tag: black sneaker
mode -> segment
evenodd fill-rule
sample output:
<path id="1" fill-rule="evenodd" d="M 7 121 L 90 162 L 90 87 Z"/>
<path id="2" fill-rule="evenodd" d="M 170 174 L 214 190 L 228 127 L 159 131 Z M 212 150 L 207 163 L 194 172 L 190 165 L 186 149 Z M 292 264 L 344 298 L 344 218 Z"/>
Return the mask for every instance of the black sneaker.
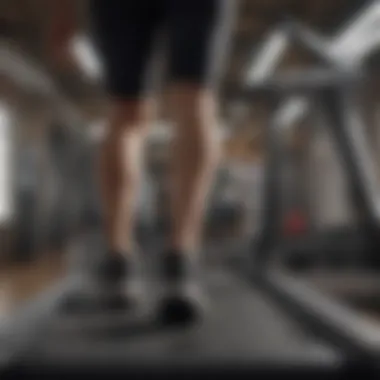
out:
<path id="1" fill-rule="evenodd" d="M 111 252 L 106 255 L 104 255 L 97 265 L 95 271 L 93 278 L 98 284 L 104 288 L 116 288 L 122 286 L 123 282 L 127 279 L 128 275 L 131 275 L 134 268 L 132 266 L 132 262 L 129 257 L 118 253 Z"/>
<path id="2" fill-rule="evenodd" d="M 103 256 L 90 272 L 83 275 L 86 277 L 84 290 L 79 294 L 69 298 L 66 303 L 65 309 L 69 311 L 121 311 L 136 306 L 139 300 L 141 288 L 140 274 L 140 267 L 138 261 L 134 256 L 124 255 L 117 253 L 110 252 Z"/>
<path id="3" fill-rule="evenodd" d="M 199 277 L 199 272 L 196 266 L 196 262 L 188 255 L 175 252 L 166 252 L 160 262 L 160 277 L 163 286 L 159 306 L 159 318 L 162 323 L 167 324 L 186 324 L 198 321 L 202 316 L 205 303 L 200 284 Z"/>
<path id="4" fill-rule="evenodd" d="M 95 278 L 100 296 L 100 299 L 103 305 L 108 309 L 117 309 L 129 307 L 136 305 L 140 296 L 141 284 L 139 261 L 133 256 L 126 256 L 116 253 L 111 253 L 100 262 L 98 268 Z"/>

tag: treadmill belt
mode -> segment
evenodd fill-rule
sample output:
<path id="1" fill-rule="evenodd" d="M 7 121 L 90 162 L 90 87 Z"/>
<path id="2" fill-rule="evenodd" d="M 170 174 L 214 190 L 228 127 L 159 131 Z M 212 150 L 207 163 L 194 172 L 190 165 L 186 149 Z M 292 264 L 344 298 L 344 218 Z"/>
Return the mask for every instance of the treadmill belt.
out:
<path id="1" fill-rule="evenodd" d="M 192 369 L 211 366 L 251 366 L 256 365 L 293 367 L 338 368 L 341 358 L 333 349 L 303 333 L 297 325 L 277 307 L 258 292 L 232 274 L 221 269 L 206 270 L 205 280 L 210 296 L 207 318 L 198 325 L 186 328 L 170 329 L 159 328 L 155 323 L 150 311 L 137 315 L 107 314 L 92 316 L 67 316 L 56 314 L 24 357 L 23 368 L 29 371 L 47 371 L 59 368 L 67 371 L 87 368 L 95 374 L 107 369 L 124 370 L 137 367 L 148 370 L 178 366 Z"/>

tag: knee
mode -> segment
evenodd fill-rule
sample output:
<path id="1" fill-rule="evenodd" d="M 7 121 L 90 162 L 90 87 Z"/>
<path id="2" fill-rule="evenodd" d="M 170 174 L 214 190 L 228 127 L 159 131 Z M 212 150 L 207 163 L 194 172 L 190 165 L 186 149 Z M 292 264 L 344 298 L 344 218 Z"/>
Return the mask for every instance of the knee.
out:
<path id="1" fill-rule="evenodd" d="M 175 124 L 176 146 L 179 151 L 184 155 L 197 156 L 199 160 L 206 160 L 210 163 L 219 159 L 222 147 L 217 108 L 217 102 L 214 95 L 202 89 L 190 89 L 178 89 L 172 95 L 172 99 L 171 106 L 173 110 L 171 114 Z"/>
<path id="2" fill-rule="evenodd" d="M 211 92 L 202 88 L 186 86 L 178 86 L 172 91 L 170 105 L 172 110 L 171 115 L 174 121 L 177 125 L 178 131 L 191 135 L 207 132 L 214 133 L 218 122 L 217 102 L 215 95 Z"/>
<path id="3" fill-rule="evenodd" d="M 153 106 L 151 102 L 143 101 L 122 100 L 113 103 L 111 106 L 107 135 L 110 139 L 117 138 L 128 135 L 138 136 L 142 136 L 146 133 L 150 123 L 153 118 Z"/>

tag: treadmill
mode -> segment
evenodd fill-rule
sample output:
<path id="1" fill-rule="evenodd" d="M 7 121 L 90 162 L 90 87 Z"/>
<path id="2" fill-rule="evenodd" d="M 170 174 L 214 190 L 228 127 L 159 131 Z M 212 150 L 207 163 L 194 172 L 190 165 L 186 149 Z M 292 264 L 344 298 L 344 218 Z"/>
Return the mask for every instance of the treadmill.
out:
<path id="1" fill-rule="evenodd" d="M 87 286 L 84 279 L 74 272 L 46 292 L 21 307 L 14 315 L 0 322 L 0 379 L 41 378 L 66 379 L 87 375 L 98 378 L 116 379 L 131 376 L 138 378 L 155 378 L 160 374 L 172 378 L 180 376 L 192 378 L 197 375 L 221 375 L 247 377 L 268 375 L 282 380 L 287 374 L 294 379 L 341 379 L 353 371 L 372 378 L 378 374 L 377 342 L 371 341 L 376 333 L 353 324 L 352 318 L 344 319 L 339 307 L 304 291 L 290 279 L 256 264 L 249 252 L 233 268 L 225 263 L 204 265 L 203 280 L 210 296 L 210 304 L 203 320 L 188 326 L 173 328 L 156 323 L 154 310 L 156 282 L 149 269 L 146 274 L 152 297 L 145 308 L 127 313 L 122 311 L 97 313 L 63 313 L 61 306 L 66 298 Z M 331 84 L 352 82 L 353 75 L 339 74 L 332 70 L 314 72 L 246 85 L 241 94 L 245 98 L 267 93 L 270 103 L 276 107 L 284 91 L 306 92 L 318 85 L 318 90 L 331 91 Z M 95 231 L 81 238 L 75 250 L 78 257 L 83 255 L 84 247 L 90 250 L 98 244 L 99 234 Z M 148 269 L 155 260 L 147 257 Z M 268 177 L 267 183 L 273 183 L 275 177 Z"/>
<path id="2" fill-rule="evenodd" d="M 257 90 L 257 85 L 264 92 L 271 108 L 271 120 L 265 131 L 266 135 L 266 173 L 264 189 L 264 204 L 262 229 L 255 244 L 259 252 L 275 251 L 281 243 L 280 234 L 282 188 L 281 175 L 286 159 L 284 149 L 284 135 L 310 111 L 316 110 L 318 119 L 322 122 L 336 148 L 347 183 L 350 197 L 358 222 L 356 226 L 347 226 L 318 231 L 293 242 L 286 247 L 290 252 L 307 252 L 307 255 L 298 254 L 282 256 L 300 268 L 317 264 L 328 256 L 331 264 L 343 261 L 351 266 L 360 264 L 356 252 L 361 252 L 361 259 L 375 266 L 379 264 L 378 253 L 380 246 L 380 230 L 378 201 L 377 174 L 363 134 L 364 127 L 359 115 L 356 96 L 371 79 L 366 62 L 379 46 L 379 30 L 376 26 L 380 16 L 380 5 L 378 1 L 367 1 L 362 4 L 360 10 L 332 38 L 326 39 L 298 22 L 289 20 L 273 31 L 263 45 L 262 50 L 255 57 L 249 68 L 246 80 L 249 84 L 248 89 Z M 295 45 L 316 58 L 324 66 L 315 70 L 298 71 L 274 79 L 274 72 L 291 44 Z M 320 258 L 306 264 L 306 256 Z M 260 254 L 256 253 L 256 258 L 261 261 Z M 325 252 L 322 260 L 320 252 Z"/>
<path id="3" fill-rule="evenodd" d="M 73 313 L 63 312 L 61 306 L 66 298 L 86 286 L 82 277 L 73 273 L 52 288 L 20 308 L 18 312 L 0 324 L 0 366 L 2 379 L 40 378 L 68 379 L 74 377 L 87 375 L 98 378 L 124 378 L 128 376 L 151 378 L 161 374 L 171 378 L 182 376 L 193 377 L 198 374 L 240 376 L 270 375 L 277 379 L 287 374 L 295 378 L 311 377 L 316 378 L 338 378 L 352 369 L 353 361 L 342 348 L 319 335 L 301 323 L 277 301 L 268 296 L 267 291 L 256 287 L 249 276 L 243 276 L 223 265 L 204 265 L 203 282 L 210 295 L 209 305 L 204 319 L 187 326 L 164 326 L 155 319 L 155 279 L 149 268 L 153 268 L 154 259 L 147 255 L 146 260 L 148 269 L 146 273 L 150 297 L 145 307 L 127 312 L 122 310 Z M 83 245 L 89 247 L 98 245 L 99 234 L 94 232 L 83 238 L 76 254 L 83 252 Z"/>
<path id="4" fill-rule="evenodd" d="M 154 378 L 159 374 L 172 378 L 182 376 L 189 378 L 198 375 L 221 375 L 247 377 L 268 375 L 283 379 L 285 374 L 293 378 L 338 379 L 355 370 L 372 376 L 375 372 L 375 360 L 372 350 L 355 337 L 341 329 L 332 317 L 318 316 L 319 307 L 310 308 L 285 291 L 290 287 L 274 283 L 272 274 L 255 270 L 249 255 L 234 268 L 222 262 L 204 265 L 202 278 L 210 296 L 210 304 L 203 320 L 188 326 L 172 328 L 158 324 L 155 317 L 155 291 L 157 287 L 154 276 L 149 269 L 154 266 L 154 257 L 147 255 L 147 277 L 151 298 L 144 309 L 129 312 L 115 311 L 88 313 L 64 313 L 61 306 L 70 295 L 74 295 L 87 287 L 85 279 L 74 271 L 48 291 L 20 308 L 17 313 L 0 322 L 0 379 L 41 378 L 68 379 L 86 375 L 98 378 L 123 379 L 127 376 L 142 378 Z M 86 265 L 85 251 L 94 252 L 99 245 L 100 233 L 93 231 L 78 238 L 78 244 L 73 244 L 73 256 Z"/>
<path id="5" fill-rule="evenodd" d="M 313 288 L 311 284 L 288 273 L 282 268 L 276 267 L 274 258 L 285 255 L 281 237 L 282 186 L 281 175 L 284 163 L 284 132 L 295 119 L 301 117 L 311 105 L 317 106 L 323 113 L 325 124 L 335 144 L 341 159 L 354 206 L 361 220 L 360 231 L 372 245 L 373 261 L 376 262 L 380 247 L 379 217 L 374 179 L 376 175 L 360 132 L 356 111 L 355 95 L 370 79 L 363 70 L 362 63 L 358 58 L 350 60 L 340 56 L 336 40 L 330 44 L 312 31 L 294 20 L 287 20 L 272 36 L 272 47 L 264 49 L 268 55 L 250 70 L 247 80 L 248 84 L 242 91 L 241 98 L 258 96 L 264 97 L 270 110 L 270 121 L 266 128 L 266 163 L 262 220 L 261 230 L 251 245 L 244 266 L 251 272 L 256 284 L 285 308 L 294 312 L 313 330 L 317 329 L 326 339 L 340 347 L 354 359 L 352 363 L 358 359 L 367 369 L 371 368 L 378 375 L 378 368 L 380 349 L 380 325 L 362 318 L 343 303 Z M 274 62 L 291 42 L 295 42 L 317 58 L 325 66 L 315 69 L 299 70 L 275 77 L 272 73 Z M 369 18 L 372 23 L 378 19 L 379 3 L 375 1 L 365 7 L 358 18 L 362 24 L 365 18 Z M 341 38 L 347 46 L 347 39 Z"/>

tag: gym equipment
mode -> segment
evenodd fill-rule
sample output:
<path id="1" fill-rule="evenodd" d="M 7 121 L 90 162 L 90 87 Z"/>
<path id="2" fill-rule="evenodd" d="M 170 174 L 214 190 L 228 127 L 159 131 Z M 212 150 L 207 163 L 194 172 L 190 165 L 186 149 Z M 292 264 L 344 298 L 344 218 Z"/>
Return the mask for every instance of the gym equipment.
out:
<path id="1" fill-rule="evenodd" d="M 224 167 L 219 169 L 216 177 L 216 181 L 214 185 L 213 190 L 209 197 L 207 217 L 205 223 L 205 229 L 204 238 L 206 242 L 226 240 L 230 238 L 236 233 L 242 218 L 242 205 L 235 199 L 227 196 L 232 179 L 228 169 Z"/>
<path id="2" fill-rule="evenodd" d="M 358 349 L 365 362 L 374 364 L 379 358 L 379 329 L 376 323 L 369 323 L 349 306 L 328 294 L 317 290 L 310 278 L 295 278 L 277 267 L 272 261 L 275 257 L 281 260 L 286 256 L 286 249 L 281 238 L 282 223 L 281 212 L 281 169 L 284 161 L 283 132 L 297 119 L 305 114 L 310 104 L 317 104 L 325 113 L 328 128 L 338 149 L 351 192 L 352 201 L 359 214 L 360 225 L 357 235 L 343 230 L 332 232 L 335 238 L 340 235 L 349 240 L 359 246 L 357 254 L 363 254 L 364 245 L 370 245 L 370 256 L 366 260 L 373 266 L 378 263 L 379 241 L 377 199 L 373 184 L 375 176 L 362 139 L 358 138 L 359 126 L 353 97 L 358 87 L 364 84 L 366 77 L 357 64 L 358 60 L 340 62 L 339 55 L 334 55 L 334 44 L 321 43 L 321 39 L 308 30 L 303 34 L 304 28 L 293 21 L 285 23 L 285 31 L 278 30 L 272 40 L 272 49 L 265 47 L 266 58 L 258 62 L 257 71 L 251 69 L 245 86 L 240 95 L 244 98 L 251 96 L 265 98 L 272 110 L 270 122 L 266 129 L 267 156 L 262 229 L 245 260 L 239 265 L 236 261 L 234 265 L 253 272 L 259 286 L 275 297 L 279 303 L 289 302 L 298 308 L 299 316 L 310 321 L 329 332 L 329 339 L 344 345 L 349 351 Z M 284 52 L 291 39 L 290 31 L 297 31 L 296 36 L 299 41 L 326 63 L 326 68 L 308 71 L 300 71 L 278 77 L 269 77 L 274 61 Z M 375 10 L 378 18 L 379 2 L 374 2 L 362 13 L 371 16 Z M 298 248 L 304 253 L 314 242 L 306 242 Z M 314 249 L 319 258 L 323 253 L 320 246 Z"/>
<path id="3" fill-rule="evenodd" d="M 285 266 L 298 271 L 302 270 L 320 268 L 342 270 L 348 270 L 351 268 L 372 270 L 374 267 L 370 267 L 368 262 L 374 250 L 374 246 L 361 229 L 343 226 L 345 227 L 328 228 L 311 233 L 306 233 L 294 238 L 284 239 L 283 249 L 287 254 L 283 261 Z"/>
<path id="4" fill-rule="evenodd" d="M 14 238 L 14 242 L 12 260 L 23 261 L 29 261 L 36 251 L 38 244 L 38 235 L 35 228 L 36 224 L 37 206 L 37 196 L 36 189 L 37 171 L 35 165 L 35 157 L 32 152 L 33 147 L 29 147 L 29 149 L 25 149 L 19 157 L 19 161 L 16 166 L 16 174 L 15 208 Z"/>
<path id="5" fill-rule="evenodd" d="M 83 137 L 69 130 L 63 125 L 56 123 L 48 127 L 47 135 L 39 145 L 27 142 L 18 147 L 16 153 L 15 180 L 14 184 L 15 200 L 15 211 L 13 260 L 32 260 L 37 254 L 62 248 L 69 236 L 83 224 L 84 207 L 89 203 L 90 193 L 85 194 L 84 183 L 89 181 L 89 172 L 86 142 Z"/>
<path id="6" fill-rule="evenodd" d="M 40 63 L 32 59 L 13 45 L 4 44 L 1 48 L 1 54 L 0 65 L 2 73 L 22 92 L 36 94 L 38 99 L 44 102 L 43 107 L 51 110 L 56 124 L 42 136 L 32 141 L 28 139 L 21 140 L 16 135 L 13 148 L 14 160 L 14 174 L 12 184 L 12 191 L 14 195 L 14 216 L 11 228 L 12 242 L 10 260 L 32 260 L 40 253 L 59 246 L 67 235 L 68 226 L 75 225 L 74 219 L 78 218 L 78 203 L 85 195 L 78 196 L 78 185 L 86 178 L 87 172 L 80 166 L 86 163 L 77 155 L 86 152 L 86 139 L 77 126 L 83 124 L 82 118 L 60 92 L 49 74 Z M 72 172 L 73 167 L 78 170 Z"/>
<path id="7" fill-rule="evenodd" d="M 79 182 L 74 180 L 73 175 L 73 170 L 79 166 L 83 165 L 83 157 L 75 154 L 75 150 L 72 144 L 74 143 L 65 129 L 65 127 L 56 122 L 50 126 L 48 145 L 50 158 L 52 169 L 51 175 L 54 179 L 54 198 L 51 202 L 52 206 L 49 213 L 45 226 L 47 245 L 53 249 L 61 249 L 69 237 L 72 226 L 73 220 L 71 216 L 75 213 L 78 206 L 75 201 L 80 199 L 78 186 L 74 186 Z M 85 170 L 81 175 L 86 175 Z M 76 161 L 74 166 L 73 161 Z"/>
<path id="8" fill-rule="evenodd" d="M 6 379 L 18 376 L 57 376 L 63 379 L 77 374 L 119 378 L 127 375 L 152 376 L 162 373 L 170 376 L 204 374 L 253 374 L 268 373 L 279 377 L 286 373 L 297 377 L 312 374 L 319 378 L 326 375 L 337 376 L 352 363 L 346 363 L 340 352 L 327 343 L 314 338 L 307 333 L 290 317 L 269 300 L 259 291 L 252 289 L 249 283 L 220 267 L 205 268 L 204 280 L 212 298 L 209 313 L 201 324 L 182 329 L 165 328 L 156 324 L 151 310 L 127 314 L 106 312 L 88 316 L 67 316 L 59 312 L 59 304 L 69 295 L 84 286 L 76 275 L 70 276 L 54 289 L 31 303 L 20 311 L 17 317 L 1 325 L 0 344 L 6 350 L 1 350 L 2 378 Z M 153 276 L 149 276 L 151 289 L 157 289 Z"/>
<path id="9" fill-rule="evenodd" d="M 352 342 L 352 337 L 330 326 L 324 318 L 319 323 L 305 316 L 290 298 L 277 295 L 252 276 L 252 272 L 232 272 L 222 264 L 204 265 L 202 280 L 210 295 L 210 303 L 204 319 L 196 324 L 183 328 L 160 325 L 155 318 L 155 297 L 159 287 L 151 270 L 154 266 L 154 254 L 146 256 L 146 276 L 150 297 L 144 308 L 130 311 L 101 311 L 89 314 L 65 314 L 60 307 L 65 300 L 88 286 L 80 272 L 73 271 L 59 284 L 21 308 L 17 313 L 0 324 L 0 372 L 3 380 L 31 376 L 54 376 L 63 379 L 78 375 L 119 378 L 129 375 L 152 377 L 162 373 L 171 378 L 181 375 L 190 377 L 198 374 L 233 375 L 271 375 L 278 379 L 288 374 L 296 378 L 307 376 L 318 379 L 323 377 L 340 378 L 352 370 L 372 374 L 374 370 L 373 359 L 365 345 Z M 100 236 L 95 232 L 79 239 L 73 257 L 88 260 L 83 254 L 85 246 L 90 254 L 96 251 Z"/>
<path id="10" fill-rule="evenodd" d="M 377 1 L 366 7 L 362 15 L 348 26 L 346 30 L 330 42 L 324 40 L 308 29 L 298 23 L 288 20 L 281 29 L 272 35 L 270 42 L 272 48 L 266 47 L 263 55 L 249 72 L 247 82 L 246 93 L 256 96 L 265 96 L 272 110 L 271 120 L 266 130 L 267 154 L 262 232 L 257 237 L 255 243 L 255 255 L 259 264 L 269 259 L 269 252 L 289 250 L 287 261 L 295 268 L 311 267 L 318 263 L 324 262 L 327 266 L 333 264 L 338 265 L 346 260 L 346 266 L 351 255 L 351 267 L 359 263 L 366 263 L 367 267 L 379 264 L 378 252 L 380 243 L 377 193 L 374 184 L 376 175 L 361 133 L 362 127 L 356 111 L 355 98 L 357 91 L 368 79 L 363 68 L 364 64 L 356 55 L 349 58 L 347 53 L 343 59 L 335 53 L 335 49 L 341 50 L 346 35 L 362 39 L 368 38 L 369 29 L 365 27 L 365 17 L 372 23 L 379 9 Z M 293 248 L 289 242 L 280 249 L 281 241 L 281 173 L 284 160 L 283 134 L 292 124 L 306 113 L 313 102 L 323 113 L 325 125 L 336 145 L 348 182 L 351 199 L 359 217 L 358 226 L 344 230 L 315 232 L 295 243 Z M 295 41 L 325 63 L 326 68 L 291 72 L 285 75 L 269 78 L 270 73 L 290 42 Z M 355 258 L 352 252 L 343 258 L 341 254 L 351 242 L 351 248 L 357 247 Z M 362 60 L 369 55 L 371 50 L 377 45 L 366 44 L 367 48 L 361 51 Z M 330 245 L 330 252 L 325 251 L 326 245 Z M 367 32 L 367 36 L 362 34 L 363 29 Z M 356 35 L 351 32 L 354 28 Z"/>

